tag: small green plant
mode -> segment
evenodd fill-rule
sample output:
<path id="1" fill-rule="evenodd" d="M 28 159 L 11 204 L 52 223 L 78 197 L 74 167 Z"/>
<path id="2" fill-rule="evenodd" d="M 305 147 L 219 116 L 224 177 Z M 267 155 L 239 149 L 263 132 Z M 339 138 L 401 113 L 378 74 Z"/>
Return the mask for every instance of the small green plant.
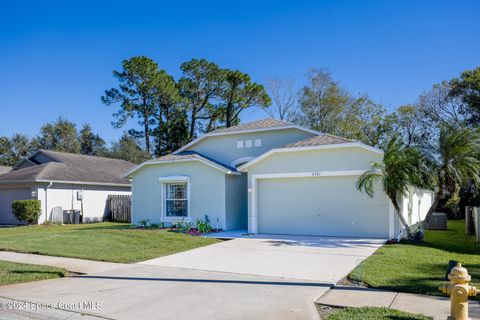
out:
<path id="1" fill-rule="evenodd" d="M 155 229 L 160 229 L 165 228 L 165 226 L 163 222 L 159 222 L 161 223 L 152 223 L 150 224 L 150 228 Z"/>
<path id="2" fill-rule="evenodd" d="M 196 227 L 198 231 L 205 234 L 210 232 L 212 231 L 212 227 L 211 226 L 210 221 L 207 215 L 205 215 L 204 219 L 197 218 L 196 223 Z"/>
<path id="3" fill-rule="evenodd" d="M 138 226 L 142 227 L 143 228 L 148 228 L 150 225 L 150 220 L 148 219 L 142 219 L 138 221 Z"/>
<path id="4" fill-rule="evenodd" d="M 177 230 L 181 232 L 186 232 L 192 229 L 195 226 L 190 222 L 186 222 L 184 217 L 181 220 L 172 222 L 171 227 L 172 228 Z"/>
<path id="5" fill-rule="evenodd" d="M 28 200 L 17 200 L 13 201 L 12 206 L 11 204 L 13 214 L 18 220 L 23 221 L 29 224 L 34 223 L 32 222 L 37 222 L 39 217 L 41 213 L 41 200 L 34 200 L 30 199 Z"/>

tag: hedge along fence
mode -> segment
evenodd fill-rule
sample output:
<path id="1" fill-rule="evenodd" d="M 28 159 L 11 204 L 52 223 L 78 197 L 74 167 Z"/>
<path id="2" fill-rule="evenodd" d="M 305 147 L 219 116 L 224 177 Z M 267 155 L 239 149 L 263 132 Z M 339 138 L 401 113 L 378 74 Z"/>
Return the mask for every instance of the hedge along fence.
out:
<path id="1" fill-rule="evenodd" d="M 30 224 L 34 222 L 37 222 L 39 217 L 41 213 L 41 200 L 34 200 L 30 199 L 28 200 L 17 200 L 13 201 L 11 206 L 13 215 L 19 220 Z"/>

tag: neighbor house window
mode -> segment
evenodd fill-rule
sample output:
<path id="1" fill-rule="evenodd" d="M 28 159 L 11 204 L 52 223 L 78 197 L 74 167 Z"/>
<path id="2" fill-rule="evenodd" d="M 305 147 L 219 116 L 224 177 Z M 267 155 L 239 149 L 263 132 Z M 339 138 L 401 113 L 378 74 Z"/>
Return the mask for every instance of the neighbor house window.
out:
<path id="1" fill-rule="evenodd" d="M 188 206 L 187 183 L 185 182 L 177 182 L 173 183 L 165 183 L 165 217 L 188 217 Z"/>

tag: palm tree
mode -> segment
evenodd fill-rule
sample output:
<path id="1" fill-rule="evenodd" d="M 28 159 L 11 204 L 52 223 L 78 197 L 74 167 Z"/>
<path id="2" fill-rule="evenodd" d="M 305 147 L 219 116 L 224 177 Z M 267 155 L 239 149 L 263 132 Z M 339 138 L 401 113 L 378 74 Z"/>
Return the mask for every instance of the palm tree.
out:
<path id="1" fill-rule="evenodd" d="M 425 158 L 418 149 L 410 147 L 406 147 L 400 137 L 395 136 L 387 142 L 384 152 L 384 157 L 382 162 L 373 162 L 370 169 L 361 175 L 358 179 L 356 185 L 357 189 L 372 197 L 374 196 L 375 188 L 380 182 L 383 190 L 389 198 L 393 205 L 395 212 L 400 220 L 410 238 L 412 237 L 411 229 L 401 212 L 397 198 L 400 195 L 405 197 L 411 187 L 417 187 L 423 189 L 430 189 L 434 185 Z"/>
<path id="2" fill-rule="evenodd" d="M 461 128 L 449 125 L 443 125 L 440 129 L 437 149 L 431 161 L 436 180 L 437 189 L 434 200 L 425 218 L 424 223 L 425 225 L 438 206 L 440 201 L 444 200 L 458 192 L 459 186 L 465 185 L 468 181 L 478 185 L 480 181 L 480 135 L 478 130 L 469 128 Z"/>

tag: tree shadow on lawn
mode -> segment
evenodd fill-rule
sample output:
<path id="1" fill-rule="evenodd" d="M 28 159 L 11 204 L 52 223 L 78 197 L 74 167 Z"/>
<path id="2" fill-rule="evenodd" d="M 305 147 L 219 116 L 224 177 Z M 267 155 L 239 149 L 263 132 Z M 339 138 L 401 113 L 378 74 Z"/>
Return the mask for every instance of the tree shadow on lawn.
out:
<path id="1" fill-rule="evenodd" d="M 475 236 L 465 234 L 464 220 L 457 220 L 455 221 L 449 220 L 449 228 L 446 230 L 426 230 L 424 241 L 418 244 L 424 246 L 455 253 L 474 255 L 480 255 L 480 244 L 476 243 Z"/>
<path id="2" fill-rule="evenodd" d="M 136 229 L 131 227 L 131 225 L 124 225 L 104 226 L 99 226 L 85 227 L 84 228 L 85 224 L 82 225 L 82 227 L 72 227 L 69 229 L 76 232 L 79 231 L 83 231 L 102 230 L 138 230 Z"/>
<path id="3" fill-rule="evenodd" d="M 10 274 L 24 274 L 31 275 L 36 274 L 55 275 L 59 277 L 65 277 L 66 275 L 66 274 L 60 271 L 49 271 L 31 270 L 13 270 L 8 272 Z"/>

